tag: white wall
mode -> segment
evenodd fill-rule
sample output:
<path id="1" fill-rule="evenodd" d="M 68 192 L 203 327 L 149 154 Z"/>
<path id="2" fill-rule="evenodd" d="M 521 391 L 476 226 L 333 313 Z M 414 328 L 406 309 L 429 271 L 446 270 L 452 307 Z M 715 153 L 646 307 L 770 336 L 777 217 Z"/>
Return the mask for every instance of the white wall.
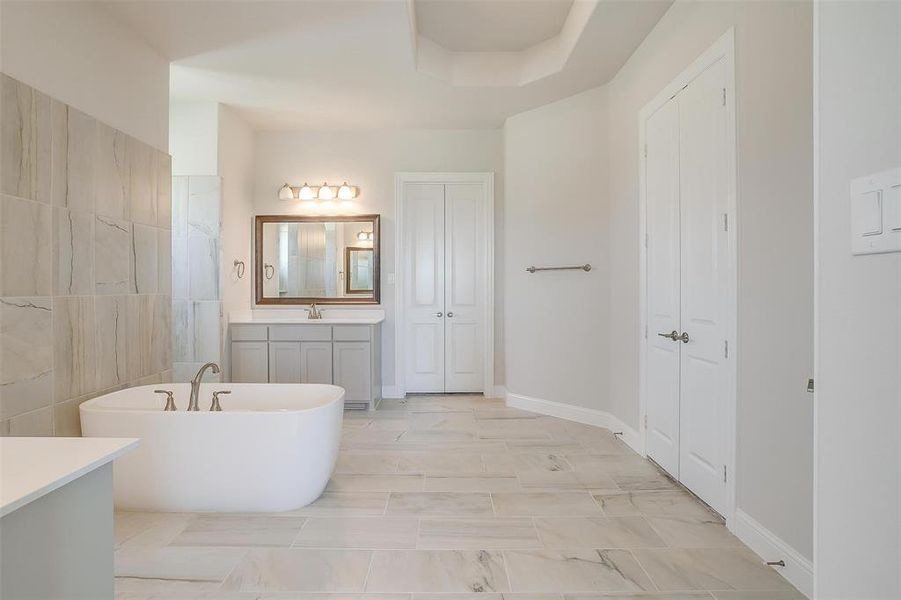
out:
<path id="1" fill-rule="evenodd" d="M 167 60 L 143 41 L 137 34 L 113 18 L 98 4 L 83 2 L 33 2 L 5 1 L 0 4 L 0 70 L 56 99 L 76 108 L 99 120 L 160 150 L 167 151 L 169 66 Z"/>
<path id="2" fill-rule="evenodd" d="M 219 141 L 221 120 L 220 115 L 221 105 L 215 102 L 205 101 L 176 101 L 171 103 L 169 121 L 169 146 L 173 161 L 173 176 L 218 176 L 220 164 L 219 157 L 220 146 Z"/>
<path id="3" fill-rule="evenodd" d="M 221 244 L 220 285 L 222 293 L 223 309 L 226 315 L 232 311 L 246 311 L 251 309 L 253 269 L 252 256 L 252 236 L 254 197 L 254 133 L 250 126 L 231 109 L 220 105 L 218 119 L 218 172 L 222 177 L 223 190 L 221 212 Z M 235 260 L 245 261 L 245 272 L 243 278 L 239 279 L 234 264 Z"/>
<path id="4" fill-rule="evenodd" d="M 609 224 L 611 203 L 607 190 L 607 164 L 606 89 L 598 88 L 508 119 L 504 129 L 506 186 L 505 217 L 505 310 L 506 384 L 508 393 L 607 411 L 611 407 L 608 390 L 610 356 L 606 338 L 609 325 Z M 526 266 L 573 265 L 591 263 L 591 272 L 573 271 L 528 274 Z"/>
<path id="5" fill-rule="evenodd" d="M 896 2 L 868 3 L 830 2 L 817 5 L 818 67 L 817 105 L 818 109 L 817 211 L 816 360 L 816 522 L 815 571 L 816 597 L 826 600 L 856 598 L 878 599 L 901 598 L 901 445 L 901 254 L 854 256 L 850 255 L 849 182 L 854 178 L 901 166 L 901 4 Z"/>
<path id="6" fill-rule="evenodd" d="M 277 199 L 278 188 L 285 183 L 319 185 L 324 181 L 337 185 L 345 180 L 360 187 L 360 196 L 342 210 L 347 214 L 381 213 L 381 305 L 388 317 L 383 326 L 383 385 L 394 386 L 394 286 L 387 283 L 387 276 L 395 271 L 395 218 L 394 173 L 399 172 L 435 172 L 442 171 L 495 172 L 496 232 L 496 274 L 503 273 L 503 143 L 501 130 L 418 130 L 413 131 L 356 131 L 258 132 L 255 141 L 255 181 L 254 198 L 256 214 L 300 214 L 307 209 L 298 202 L 282 202 Z M 501 285 L 496 285 L 495 315 L 496 381 L 503 383 L 503 291 Z M 321 213 L 327 209 L 312 209 L 310 214 Z M 278 310 L 277 306 L 264 309 Z"/>
<path id="7" fill-rule="evenodd" d="M 737 355 L 738 373 L 738 506 L 806 557 L 812 558 L 812 399 L 804 387 L 812 368 L 812 7 L 808 2 L 676 2 L 608 86 L 610 102 L 611 294 L 609 337 L 611 345 L 610 390 L 612 412 L 634 427 L 638 424 L 637 388 L 638 316 L 638 110 L 731 26 L 735 26 L 738 163 L 739 315 Z"/>
<path id="8" fill-rule="evenodd" d="M 738 440 L 738 506 L 805 557 L 812 557 L 812 402 L 804 387 L 812 371 L 812 5 L 799 2 L 676 2 L 609 85 L 507 120 L 507 177 L 507 383 L 511 392 L 608 411 L 637 431 L 639 424 L 638 387 L 639 320 L 639 110 L 731 27 L 735 26 L 738 142 L 739 241 Z M 561 294 L 549 289 L 550 277 L 527 276 L 519 271 L 528 262 L 579 263 L 588 259 L 598 268 L 597 272 L 551 275 Z M 536 315 L 553 315 L 545 326 L 532 321 Z M 574 193 L 577 183 L 590 189 L 587 194 Z"/>

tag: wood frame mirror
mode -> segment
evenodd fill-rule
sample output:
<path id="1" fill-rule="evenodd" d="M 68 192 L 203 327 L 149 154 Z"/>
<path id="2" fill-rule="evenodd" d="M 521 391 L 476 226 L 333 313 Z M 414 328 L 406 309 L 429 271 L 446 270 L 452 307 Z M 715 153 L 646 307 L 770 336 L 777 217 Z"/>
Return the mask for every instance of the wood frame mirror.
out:
<path id="1" fill-rule="evenodd" d="M 308 305 L 312 303 L 323 304 L 380 304 L 380 215 L 376 214 L 361 215 L 319 216 L 277 215 L 259 215 L 255 217 L 254 236 L 254 273 L 255 301 L 257 305 Z M 356 236 L 346 240 L 334 253 L 336 274 L 334 295 L 288 295 L 279 288 L 273 294 L 268 284 L 280 271 L 274 258 L 266 259 L 266 252 L 278 247 L 279 240 L 272 240 L 275 224 L 340 224 L 361 223 L 372 233 L 371 247 L 361 246 L 361 242 Z M 352 254 L 347 250 L 372 250 L 372 290 L 353 290 L 349 280 L 349 262 Z M 264 241 L 264 232 L 267 237 Z"/>

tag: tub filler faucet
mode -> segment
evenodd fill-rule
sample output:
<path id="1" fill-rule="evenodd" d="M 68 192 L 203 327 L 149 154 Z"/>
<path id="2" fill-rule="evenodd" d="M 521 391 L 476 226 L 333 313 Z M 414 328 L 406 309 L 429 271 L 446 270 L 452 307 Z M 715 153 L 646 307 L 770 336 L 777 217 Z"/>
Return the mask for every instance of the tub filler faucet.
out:
<path id="1" fill-rule="evenodd" d="M 199 411 L 198 400 L 200 386 L 205 372 L 208 368 L 211 369 L 214 374 L 220 373 L 220 368 L 216 363 L 210 362 L 203 365 L 199 370 L 191 382 L 191 389 L 189 403 L 186 411 Z"/>

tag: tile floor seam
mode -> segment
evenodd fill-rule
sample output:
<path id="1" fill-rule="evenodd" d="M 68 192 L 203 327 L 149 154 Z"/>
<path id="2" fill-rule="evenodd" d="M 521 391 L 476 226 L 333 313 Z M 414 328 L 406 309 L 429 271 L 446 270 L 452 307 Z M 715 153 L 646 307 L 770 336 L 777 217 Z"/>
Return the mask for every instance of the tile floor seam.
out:
<path id="1" fill-rule="evenodd" d="M 217 590 L 224 591 L 223 588 L 225 584 L 231 576 L 238 568 L 247 557 L 252 549 L 250 548 L 244 548 L 244 551 L 232 567 L 219 583 Z"/>
<path id="2" fill-rule="evenodd" d="M 369 579 L 372 569 L 375 557 L 377 550 L 371 550 L 366 574 L 363 581 L 360 593 L 366 593 Z"/>

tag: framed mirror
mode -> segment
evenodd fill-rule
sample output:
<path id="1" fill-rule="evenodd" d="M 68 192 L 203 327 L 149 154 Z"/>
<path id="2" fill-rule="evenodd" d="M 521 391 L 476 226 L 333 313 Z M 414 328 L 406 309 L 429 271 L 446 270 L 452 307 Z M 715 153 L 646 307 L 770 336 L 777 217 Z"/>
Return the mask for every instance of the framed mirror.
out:
<path id="1" fill-rule="evenodd" d="M 355 304 L 376 304 L 380 303 L 379 276 L 379 215 L 335 216 L 260 215 L 255 218 L 255 283 L 256 305 Z"/>

